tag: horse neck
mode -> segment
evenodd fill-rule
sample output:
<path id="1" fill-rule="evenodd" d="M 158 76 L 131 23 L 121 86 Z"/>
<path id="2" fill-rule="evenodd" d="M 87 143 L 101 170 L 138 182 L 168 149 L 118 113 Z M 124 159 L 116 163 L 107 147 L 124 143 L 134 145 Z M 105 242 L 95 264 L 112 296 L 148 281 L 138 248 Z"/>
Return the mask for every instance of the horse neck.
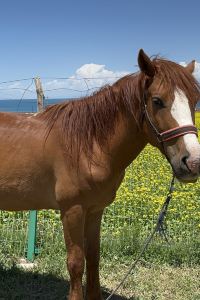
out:
<path id="1" fill-rule="evenodd" d="M 126 116 L 120 115 L 119 120 L 116 124 L 115 131 L 113 135 L 110 139 L 109 145 L 110 153 L 112 153 L 112 163 L 115 169 L 122 170 L 126 168 L 139 154 L 143 149 L 147 143 L 147 141 L 144 135 L 142 130 L 138 129 L 138 126 L 131 113 L 130 116 Z"/>
<path id="2" fill-rule="evenodd" d="M 118 116 L 116 116 L 115 129 L 113 132 L 113 134 L 109 140 L 109 147 L 112 154 L 113 163 L 115 166 L 115 168 L 123 169 L 127 167 L 139 154 L 143 149 L 147 143 L 144 132 L 143 133 L 141 119 L 142 111 L 138 102 L 141 97 L 142 93 L 140 87 L 140 77 L 138 76 L 133 77 L 129 76 L 123 78 L 113 85 L 112 90 L 115 96 L 120 111 Z M 137 110 L 137 113 L 134 112 Z"/>

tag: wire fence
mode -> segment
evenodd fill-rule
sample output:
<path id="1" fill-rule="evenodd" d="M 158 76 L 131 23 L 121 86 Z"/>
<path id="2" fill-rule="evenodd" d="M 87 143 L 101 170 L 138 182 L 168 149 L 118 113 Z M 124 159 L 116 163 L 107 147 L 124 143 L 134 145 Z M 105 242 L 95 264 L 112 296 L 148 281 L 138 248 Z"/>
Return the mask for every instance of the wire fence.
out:
<path id="1" fill-rule="evenodd" d="M 74 77 L 42 77 L 40 78 L 45 96 L 46 100 L 49 99 L 54 99 L 61 98 L 59 99 L 75 98 L 88 95 L 94 91 L 98 89 L 107 84 L 111 84 L 120 78 L 116 76 L 110 77 L 103 76 L 99 77 L 98 76 L 93 78 L 87 77 L 82 78 Z M 20 99 L 18 100 L 27 99 L 31 100 L 36 98 L 36 93 L 34 85 L 34 78 L 24 78 L 26 79 L 6 81 L 0 82 L 0 100 L 13 100 Z"/>
<path id="2" fill-rule="evenodd" d="M 131 164 L 127 170 L 125 178 L 117 194 L 116 201 L 106 209 L 103 217 L 101 234 L 102 238 L 102 252 L 106 255 L 114 251 L 117 253 L 127 251 L 127 256 L 131 248 L 134 249 L 138 239 L 143 240 L 151 231 L 157 219 L 157 215 L 168 189 L 168 185 L 170 181 L 170 170 L 166 163 L 161 156 L 150 147 L 147 147 L 136 161 Z M 183 242 L 190 247 L 191 242 L 195 240 L 199 241 L 200 235 L 200 184 L 199 182 L 194 185 L 184 186 L 176 182 L 176 190 L 169 208 L 167 219 L 167 235 L 171 243 Z M 27 254 L 28 227 L 29 216 L 29 212 L 0 212 L 0 232 L 1 250 L 5 255 L 16 256 L 23 256 Z M 37 220 L 37 235 L 35 249 L 35 253 L 44 253 L 47 255 L 59 249 L 64 249 L 64 243 L 62 227 L 59 211 L 46 210 L 38 212 Z M 144 159 L 148 159 L 148 164 L 145 169 L 146 175 L 141 176 L 142 168 L 141 163 Z M 158 233 L 154 241 L 164 244 L 164 241 Z M 160 177 L 160 172 L 163 172 L 162 177 Z"/>
<path id="3" fill-rule="evenodd" d="M 167 192 L 171 172 L 167 163 L 155 149 L 148 145 L 136 160 L 128 167 L 124 181 L 117 194 L 116 200 L 105 212 L 102 223 L 102 242 L 104 246 L 102 251 L 109 252 L 111 248 L 122 252 L 135 244 L 138 236 L 142 239 L 152 228 L 155 222 L 159 208 Z M 200 238 L 200 188 L 199 184 L 184 186 L 177 183 L 173 202 L 170 207 L 168 221 L 168 232 L 171 240 L 175 241 L 184 240 L 185 243 L 189 244 L 191 240 Z M 59 78 L 43 77 L 41 80 L 45 97 L 44 102 L 44 106 L 64 100 L 88 95 L 103 85 L 112 83 L 120 77 L 72 78 Z M 28 227 L 29 212 L 0 212 L 0 238 L 2 250 L 5 255 L 10 255 L 23 256 L 27 251 Z M 36 93 L 34 85 L 34 78 L 24 78 L 26 79 L 0 82 L 0 111 L 32 112 L 36 112 L 37 108 Z M 45 251 L 46 254 L 52 250 L 52 245 L 64 245 L 61 221 L 59 211 L 40 211 L 38 214 L 37 231 L 36 250 L 40 252 Z M 58 90 L 60 93 L 60 99 L 58 99 Z M 157 237 L 160 242 L 159 234 Z"/>

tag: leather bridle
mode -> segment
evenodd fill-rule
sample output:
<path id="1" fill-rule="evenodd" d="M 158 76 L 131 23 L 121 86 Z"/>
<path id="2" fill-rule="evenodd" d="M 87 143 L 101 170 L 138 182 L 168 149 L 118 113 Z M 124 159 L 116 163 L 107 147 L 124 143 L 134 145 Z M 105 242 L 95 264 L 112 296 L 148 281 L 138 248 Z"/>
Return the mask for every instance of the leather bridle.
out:
<path id="1" fill-rule="evenodd" d="M 150 116 L 149 115 L 146 102 L 146 93 L 143 94 L 143 98 L 144 114 L 146 119 L 149 123 L 157 138 L 158 142 L 162 144 L 162 145 L 164 149 L 164 143 L 172 140 L 181 136 L 188 134 L 195 134 L 197 137 L 198 135 L 198 131 L 196 127 L 192 124 L 191 124 L 175 127 L 174 128 L 161 132 L 160 133 L 152 121 Z"/>

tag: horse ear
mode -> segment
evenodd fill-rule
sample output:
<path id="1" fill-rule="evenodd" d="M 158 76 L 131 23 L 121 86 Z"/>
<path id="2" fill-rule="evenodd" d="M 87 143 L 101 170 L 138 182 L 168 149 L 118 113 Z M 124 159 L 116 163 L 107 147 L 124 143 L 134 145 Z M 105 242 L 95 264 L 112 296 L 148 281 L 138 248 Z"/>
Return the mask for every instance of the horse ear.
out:
<path id="1" fill-rule="evenodd" d="M 192 74 L 194 72 L 195 66 L 195 60 L 193 60 L 185 67 L 188 71 L 189 72 Z"/>
<path id="2" fill-rule="evenodd" d="M 147 75 L 147 76 L 152 77 L 155 75 L 155 68 L 152 62 L 145 52 L 144 53 L 143 49 L 140 49 L 138 55 L 138 64 L 140 68 L 141 71 Z"/>

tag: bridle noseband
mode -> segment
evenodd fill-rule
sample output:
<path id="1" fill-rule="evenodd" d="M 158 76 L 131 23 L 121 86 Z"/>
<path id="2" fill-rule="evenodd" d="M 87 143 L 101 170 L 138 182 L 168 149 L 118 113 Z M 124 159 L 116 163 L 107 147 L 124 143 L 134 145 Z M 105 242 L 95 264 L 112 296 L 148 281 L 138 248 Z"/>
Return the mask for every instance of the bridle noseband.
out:
<path id="1" fill-rule="evenodd" d="M 195 134 L 197 137 L 198 135 L 198 131 L 196 127 L 192 124 L 191 124 L 175 127 L 174 128 L 161 132 L 160 133 L 152 121 L 150 117 L 147 109 L 146 98 L 146 93 L 144 93 L 142 102 L 143 100 L 144 113 L 145 117 L 148 121 L 156 136 L 158 141 L 164 146 L 164 143 L 172 140 L 181 136 L 188 134 Z"/>

